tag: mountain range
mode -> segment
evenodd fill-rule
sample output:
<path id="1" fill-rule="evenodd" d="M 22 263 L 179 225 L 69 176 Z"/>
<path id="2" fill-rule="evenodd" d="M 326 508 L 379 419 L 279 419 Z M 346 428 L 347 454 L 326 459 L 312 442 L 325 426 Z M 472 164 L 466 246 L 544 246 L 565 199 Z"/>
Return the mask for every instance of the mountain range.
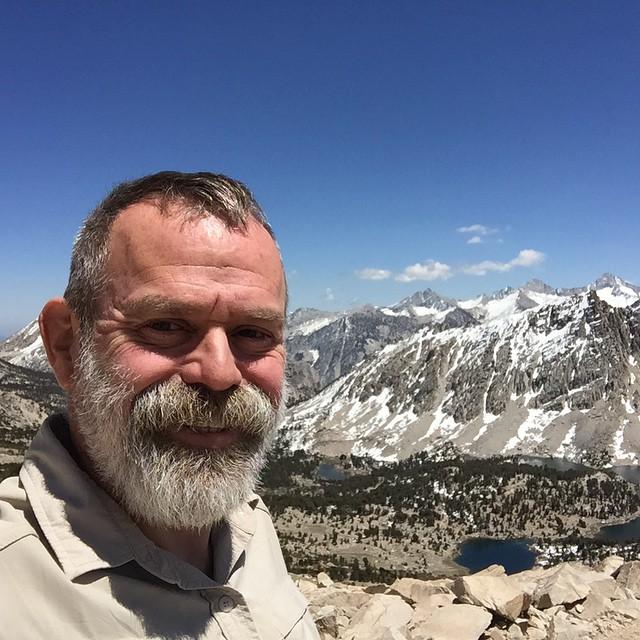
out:
<path id="1" fill-rule="evenodd" d="M 287 343 L 291 406 L 282 433 L 293 448 L 304 448 L 332 456 L 353 453 L 394 461 L 447 442 L 472 455 L 521 454 L 563 457 L 592 464 L 637 464 L 640 443 L 640 288 L 610 273 L 582 288 L 556 289 L 539 280 L 466 300 L 453 300 L 431 290 L 419 291 L 390 307 L 367 306 L 339 313 L 300 308 L 290 314 Z M 49 369 L 35 321 L 0 344 L 0 360 L 39 372 Z"/>

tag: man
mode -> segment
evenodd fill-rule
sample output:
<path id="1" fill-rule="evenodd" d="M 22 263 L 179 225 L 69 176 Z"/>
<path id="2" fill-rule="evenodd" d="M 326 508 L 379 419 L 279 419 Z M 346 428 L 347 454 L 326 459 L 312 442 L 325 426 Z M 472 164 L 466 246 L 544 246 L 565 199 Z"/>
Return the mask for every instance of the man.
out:
<path id="1" fill-rule="evenodd" d="M 19 476 L 0 484 L 0 638 L 142 638 L 309 639 L 318 637 L 306 604 L 288 576 L 268 511 L 253 490 L 284 406 L 284 333 L 286 286 L 280 255 L 269 225 L 251 193 L 240 183 L 220 175 L 164 172 L 117 186 L 86 220 L 74 245 L 69 282 L 64 297 L 48 301 L 40 315 L 40 330 L 55 377 L 68 395 L 68 416 L 51 416 L 34 438 Z"/>

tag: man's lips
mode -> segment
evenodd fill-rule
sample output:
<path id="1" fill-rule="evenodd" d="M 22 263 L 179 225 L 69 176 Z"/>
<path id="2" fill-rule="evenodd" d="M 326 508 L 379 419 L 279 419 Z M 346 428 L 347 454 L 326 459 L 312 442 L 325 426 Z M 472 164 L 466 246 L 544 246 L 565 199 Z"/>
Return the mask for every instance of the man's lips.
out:
<path id="1" fill-rule="evenodd" d="M 241 433 L 236 430 L 222 429 L 210 430 L 200 429 L 182 428 L 176 431 L 169 432 L 166 434 L 169 439 L 191 448 L 208 448 L 213 449 L 226 448 L 237 442 L 241 437 Z"/>

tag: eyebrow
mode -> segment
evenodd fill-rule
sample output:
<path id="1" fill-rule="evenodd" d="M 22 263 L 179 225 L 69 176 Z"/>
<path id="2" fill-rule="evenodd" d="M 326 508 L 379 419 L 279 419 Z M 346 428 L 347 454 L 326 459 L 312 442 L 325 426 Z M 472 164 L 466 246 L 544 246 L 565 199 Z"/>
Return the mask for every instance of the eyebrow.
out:
<path id="1" fill-rule="evenodd" d="M 136 316 L 144 315 L 150 313 L 160 313 L 170 315 L 180 315 L 184 313 L 198 313 L 203 311 L 204 305 L 197 303 L 185 302 L 163 296 L 153 295 L 147 295 L 139 298 L 130 299 L 125 301 L 120 304 L 120 311 L 127 315 Z M 249 307 L 241 310 L 241 314 L 255 320 L 284 323 L 284 316 L 282 312 L 266 307 Z"/>

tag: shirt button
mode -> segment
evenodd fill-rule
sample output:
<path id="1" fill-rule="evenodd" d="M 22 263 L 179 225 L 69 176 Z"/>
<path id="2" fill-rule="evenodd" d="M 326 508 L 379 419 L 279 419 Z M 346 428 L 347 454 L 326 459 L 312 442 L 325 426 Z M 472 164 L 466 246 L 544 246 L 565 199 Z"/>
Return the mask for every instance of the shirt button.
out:
<path id="1" fill-rule="evenodd" d="M 228 595 L 224 595 L 219 598 L 218 603 L 219 610 L 224 613 L 229 612 L 235 608 L 235 603 L 233 599 Z"/>

